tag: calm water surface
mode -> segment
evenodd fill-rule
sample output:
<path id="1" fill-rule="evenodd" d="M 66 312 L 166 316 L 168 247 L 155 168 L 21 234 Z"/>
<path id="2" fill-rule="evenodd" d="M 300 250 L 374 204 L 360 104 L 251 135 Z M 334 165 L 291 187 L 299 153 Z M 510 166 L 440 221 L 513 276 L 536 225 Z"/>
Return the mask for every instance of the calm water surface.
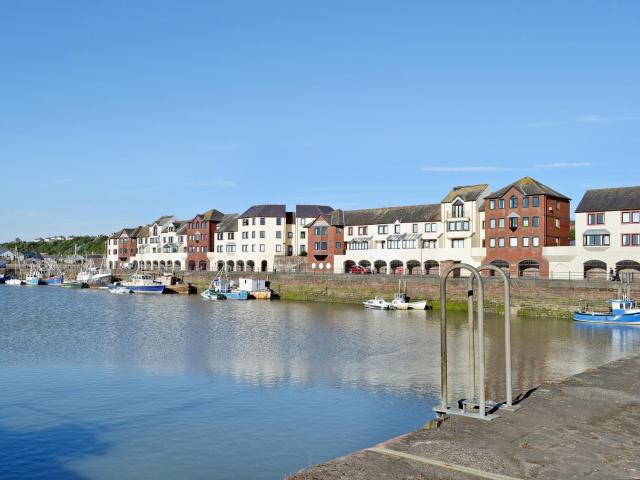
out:
<path id="1" fill-rule="evenodd" d="M 0 479 L 11 478 L 162 478 L 277 479 L 300 468 L 363 448 L 417 428 L 433 417 L 431 407 L 438 403 L 439 377 L 439 319 L 432 312 L 375 312 L 352 306 L 273 302 L 204 302 L 199 297 L 119 295 L 93 290 L 76 291 L 53 287 L 0 287 Z M 632 327 L 596 327 L 564 321 L 515 319 L 513 323 L 514 383 L 516 394 L 546 379 L 557 379 L 638 351 L 640 330 Z M 503 396 L 502 318 L 487 317 L 488 390 L 490 398 L 499 399 Z M 452 315 L 450 334 L 450 363 L 466 360 L 465 315 Z M 454 369 L 453 377 L 464 377 L 464 364 Z"/>

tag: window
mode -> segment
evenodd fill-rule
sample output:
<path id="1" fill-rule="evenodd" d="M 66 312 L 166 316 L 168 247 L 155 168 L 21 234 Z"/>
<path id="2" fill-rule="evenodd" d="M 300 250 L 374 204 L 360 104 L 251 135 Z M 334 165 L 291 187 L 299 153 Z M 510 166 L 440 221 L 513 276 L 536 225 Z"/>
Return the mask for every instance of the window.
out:
<path id="1" fill-rule="evenodd" d="M 351 235 L 352 237 L 353 233 L 353 227 L 348 227 L 348 235 Z"/>
<path id="2" fill-rule="evenodd" d="M 622 212 L 622 223 L 640 223 L 640 211 L 634 211 L 632 212 Z"/>
<path id="3" fill-rule="evenodd" d="M 282 245 L 278 244 L 277 244 L 275 249 L 276 253 L 280 253 L 282 250 Z"/>
<path id="4" fill-rule="evenodd" d="M 518 198 L 514 195 L 510 197 L 509 202 L 509 207 L 513 209 L 517 208 L 518 206 Z"/>
<path id="5" fill-rule="evenodd" d="M 288 232 L 287 237 L 290 239 L 294 238 L 293 237 L 293 232 Z"/>
<path id="6" fill-rule="evenodd" d="M 282 217 L 277 217 L 276 220 L 276 225 L 281 225 L 282 223 Z"/>
<path id="7" fill-rule="evenodd" d="M 354 241 L 349 243 L 348 245 L 349 249 L 354 250 L 367 250 L 368 248 L 368 242 L 369 241 L 366 240 L 362 241 Z"/>
<path id="8" fill-rule="evenodd" d="M 603 213 L 590 213 L 587 215 L 588 225 L 601 225 L 605 223 L 605 214 Z"/>
<path id="9" fill-rule="evenodd" d="M 458 200 L 453 204 L 452 209 L 452 214 L 453 218 L 460 218 L 464 217 L 464 204 L 462 201 Z"/>
<path id="10" fill-rule="evenodd" d="M 532 243 L 533 247 L 539 247 L 540 242 L 539 241 L 539 237 L 533 237 L 532 239 Z M 534 198 L 536 198 L 535 196 Z"/>
<path id="11" fill-rule="evenodd" d="M 336 227 L 336 233 L 342 233 L 342 227 Z"/>
<path id="12" fill-rule="evenodd" d="M 532 223 L 533 227 L 540 227 L 539 216 L 533 216 L 532 219 Z"/>
<path id="13" fill-rule="evenodd" d="M 510 237 L 509 240 L 509 247 L 518 247 L 518 238 L 516 237 Z"/>
<path id="14" fill-rule="evenodd" d="M 509 219 L 509 223 L 510 229 L 514 230 L 517 229 L 518 225 L 518 218 L 516 217 L 512 217 L 510 218 Z"/>
<path id="15" fill-rule="evenodd" d="M 395 224 L 394 227 L 394 233 L 396 234 L 400 234 L 401 225 L 399 224 Z"/>
<path id="16" fill-rule="evenodd" d="M 528 208 L 529 206 L 529 197 L 523 197 L 523 208 Z"/>
<path id="17" fill-rule="evenodd" d="M 387 234 L 388 232 L 388 226 L 386 225 L 379 225 L 378 228 L 378 234 Z"/>
<path id="18" fill-rule="evenodd" d="M 261 217 L 260 220 L 260 225 L 266 225 L 266 219 L 265 217 Z"/>
<path id="19" fill-rule="evenodd" d="M 259 251 L 261 252 L 265 252 L 265 246 L 264 244 L 260 244 L 259 247 Z"/>
<path id="20" fill-rule="evenodd" d="M 300 234 L 300 239 L 305 239 L 306 237 L 306 233 L 305 231 L 301 231 Z"/>
<path id="21" fill-rule="evenodd" d="M 242 245 L 242 252 L 248 252 L 248 245 Z"/>
<path id="22" fill-rule="evenodd" d="M 489 200 L 489 208 L 490 210 L 494 210 L 495 208 L 495 200 L 491 199 L 493 200 Z"/>
<path id="23" fill-rule="evenodd" d="M 324 226 L 322 227 L 316 227 L 314 228 L 314 232 L 316 236 L 326 236 L 328 231 L 328 227 Z"/>
<path id="24" fill-rule="evenodd" d="M 249 233 L 248 231 L 244 231 L 243 233 L 242 231 L 242 239 L 248 239 L 249 237 Z"/>
<path id="25" fill-rule="evenodd" d="M 426 223 L 425 226 L 425 232 L 436 232 L 437 230 L 437 224 L 435 223 Z"/>
<path id="26" fill-rule="evenodd" d="M 266 231 L 260 231 L 259 234 L 259 238 L 263 239 L 266 238 Z"/>
<path id="27" fill-rule="evenodd" d="M 366 226 L 360 226 L 362 227 L 358 227 L 358 234 L 361 235 L 367 235 L 367 232 L 368 230 Z"/>
<path id="28" fill-rule="evenodd" d="M 243 218 L 242 221 L 242 226 L 248 226 L 249 224 L 249 219 L 245 218 Z"/>
<path id="29" fill-rule="evenodd" d="M 387 243 L 387 249 L 399 249 L 400 247 L 400 240 L 389 240 Z"/>
<path id="30" fill-rule="evenodd" d="M 252 225 L 256 226 L 254 225 L 256 225 L 256 219 L 255 217 L 251 219 L 252 223 Z"/>
<path id="31" fill-rule="evenodd" d="M 639 246 L 640 244 L 640 234 L 623 234 L 622 237 L 622 246 Z"/>
<path id="32" fill-rule="evenodd" d="M 500 218 L 499 220 L 498 218 L 498 224 L 499 228 L 504 228 L 505 226 L 505 220 L 504 218 Z"/>
<path id="33" fill-rule="evenodd" d="M 451 248 L 464 248 L 464 239 L 452 239 L 451 242 Z"/>
<path id="34" fill-rule="evenodd" d="M 523 237 L 522 240 L 522 246 L 525 247 L 529 247 L 530 245 L 530 241 L 529 237 Z"/>
<path id="35" fill-rule="evenodd" d="M 339 250 L 340 248 L 341 250 L 341 242 L 335 242 L 335 249 Z"/>
<path id="36" fill-rule="evenodd" d="M 556 218 L 555 221 L 556 228 L 559 229 L 560 227 L 560 219 L 558 218 Z"/>
<path id="37" fill-rule="evenodd" d="M 228 232 L 227 237 L 228 240 L 233 240 L 234 238 L 234 232 Z"/>
<path id="38" fill-rule="evenodd" d="M 304 245 L 300 245 L 299 249 L 301 254 L 306 252 L 306 246 Z"/>
<path id="39" fill-rule="evenodd" d="M 418 224 L 413 224 L 412 227 L 412 233 L 418 233 Z"/>
<path id="40" fill-rule="evenodd" d="M 532 203 L 534 208 L 539 207 L 539 196 L 532 196 L 533 199 Z"/>
<path id="41" fill-rule="evenodd" d="M 434 249 L 437 248 L 437 241 L 435 240 L 423 240 L 423 248 L 430 248 Z"/>
<path id="42" fill-rule="evenodd" d="M 495 218 L 491 218 L 489 222 L 489 228 L 491 229 L 495 229 L 496 227 L 496 220 Z"/>
<path id="43" fill-rule="evenodd" d="M 282 237 L 282 232 L 280 231 L 276 231 L 275 234 L 275 238 L 277 239 L 281 239 Z"/>
<path id="44" fill-rule="evenodd" d="M 610 234 L 597 234 L 591 235 L 587 234 L 583 236 L 583 246 L 606 246 L 610 245 Z"/>
<path id="45" fill-rule="evenodd" d="M 447 227 L 448 231 L 469 231 L 470 227 L 470 222 L 468 221 L 449 221 L 451 222 L 447 222 Z"/>
<path id="46" fill-rule="evenodd" d="M 498 202 L 498 208 L 500 209 L 504 209 L 504 204 L 505 206 L 504 199 L 499 199 Z"/>
<path id="47" fill-rule="evenodd" d="M 231 244 L 227 244 L 229 245 L 226 245 L 226 252 L 235 252 L 235 245 Z"/>
<path id="48" fill-rule="evenodd" d="M 525 227 L 529 227 L 529 217 L 522 217 L 522 226 Z"/>
<path id="49" fill-rule="evenodd" d="M 402 248 L 405 249 L 414 249 L 416 248 L 415 244 L 415 240 L 403 240 L 402 243 Z"/>
<path id="50" fill-rule="evenodd" d="M 498 240 L 498 245 L 501 249 L 502 248 L 505 246 L 505 241 L 504 237 L 499 237 Z"/>
<path id="51" fill-rule="evenodd" d="M 489 241 L 489 247 L 491 248 L 495 248 L 496 244 L 496 239 L 494 238 L 490 238 Z"/>
<path id="52" fill-rule="evenodd" d="M 218 245 L 216 248 L 216 250 L 218 253 L 222 253 L 223 251 L 223 247 L 222 245 Z"/>

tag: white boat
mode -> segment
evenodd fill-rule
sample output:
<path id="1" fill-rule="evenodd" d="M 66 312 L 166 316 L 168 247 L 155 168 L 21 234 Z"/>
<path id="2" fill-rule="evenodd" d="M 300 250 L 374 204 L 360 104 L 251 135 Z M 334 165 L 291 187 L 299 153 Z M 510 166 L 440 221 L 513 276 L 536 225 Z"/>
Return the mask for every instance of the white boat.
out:
<path id="1" fill-rule="evenodd" d="M 595 311 L 587 304 L 583 305 L 580 309 L 574 312 L 573 317 L 573 321 L 600 324 L 623 325 L 640 325 L 640 309 L 636 301 L 631 298 L 631 290 L 630 279 L 624 284 L 620 284 L 620 293 L 618 298 L 609 301 L 610 305 L 609 311 L 601 312 Z"/>
<path id="2" fill-rule="evenodd" d="M 133 293 L 156 294 L 163 294 L 165 287 L 161 282 L 155 281 L 153 276 L 149 274 L 135 274 L 130 276 L 129 281 L 123 282 L 118 282 L 123 286 L 129 288 Z"/>
<path id="3" fill-rule="evenodd" d="M 113 288 L 109 288 L 109 291 L 114 294 L 130 294 L 134 292 L 130 289 L 131 288 L 125 286 L 119 282 L 115 282 L 117 283 L 113 284 Z"/>
<path id="4" fill-rule="evenodd" d="M 378 296 L 371 300 L 366 300 L 368 301 L 363 302 L 364 307 L 366 308 L 380 310 L 395 310 L 396 307 L 390 303 L 385 301 L 382 297 Z"/>
<path id="5" fill-rule="evenodd" d="M 14 275 L 10 276 L 5 279 L 5 284 L 12 286 L 19 286 L 26 285 L 26 282 L 20 278 L 21 276 L 21 270 L 17 247 L 15 253 L 16 270 Z"/>
<path id="6" fill-rule="evenodd" d="M 204 299 L 213 301 L 222 300 L 226 299 L 226 298 L 223 294 L 216 292 L 214 289 L 210 288 L 200 294 Z"/>
<path id="7" fill-rule="evenodd" d="M 10 279 L 6 279 L 5 283 L 6 285 L 15 286 L 19 286 L 26 285 L 25 281 L 18 278 L 8 278 Z"/>
<path id="8" fill-rule="evenodd" d="M 87 284 L 91 287 L 106 287 L 111 283 L 112 277 L 111 271 L 101 266 L 100 268 L 96 268 L 92 260 L 90 258 L 88 262 L 85 266 L 85 268 L 78 273 L 76 280 Z"/>
<path id="9" fill-rule="evenodd" d="M 403 293 L 396 293 L 391 303 L 397 310 L 427 310 L 427 300 L 423 301 L 409 302 L 405 294 Z"/>

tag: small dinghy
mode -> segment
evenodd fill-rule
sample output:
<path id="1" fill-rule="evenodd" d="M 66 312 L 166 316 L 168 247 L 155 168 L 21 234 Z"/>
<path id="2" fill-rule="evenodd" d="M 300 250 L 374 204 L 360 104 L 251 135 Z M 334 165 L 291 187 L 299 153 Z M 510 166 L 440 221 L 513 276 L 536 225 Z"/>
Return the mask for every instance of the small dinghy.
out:
<path id="1" fill-rule="evenodd" d="M 395 310 L 396 307 L 390 303 L 385 301 L 382 297 L 378 296 L 373 299 L 369 300 L 363 302 L 364 307 L 366 308 L 378 310 Z"/>
<path id="2" fill-rule="evenodd" d="M 396 293 L 391 303 L 397 310 L 427 310 L 427 301 L 422 301 L 410 302 L 404 293 Z"/>
<path id="3" fill-rule="evenodd" d="M 227 298 L 222 294 L 218 292 L 211 288 L 210 288 L 205 291 L 201 293 L 201 295 L 204 299 L 212 301 L 223 300 Z"/>
<path id="4" fill-rule="evenodd" d="M 114 294 L 130 294 L 135 292 L 129 288 L 131 287 L 126 286 L 119 282 L 117 282 L 109 286 L 109 291 Z"/>

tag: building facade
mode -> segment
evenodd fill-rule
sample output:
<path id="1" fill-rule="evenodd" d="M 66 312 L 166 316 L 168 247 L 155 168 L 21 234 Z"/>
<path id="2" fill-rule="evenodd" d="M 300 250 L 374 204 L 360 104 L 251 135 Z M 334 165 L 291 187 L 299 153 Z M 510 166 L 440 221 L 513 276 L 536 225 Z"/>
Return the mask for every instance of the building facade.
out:
<path id="1" fill-rule="evenodd" d="M 143 227 L 139 226 L 134 228 L 125 228 L 109 237 L 108 243 L 107 260 L 109 268 L 131 268 L 131 261 L 137 254 L 137 239 Z"/>
<path id="2" fill-rule="evenodd" d="M 308 238 L 307 266 L 306 266 L 307 272 L 333 273 L 336 265 L 335 260 L 335 256 L 344 256 L 346 252 L 346 245 L 344 239 L 344 227 L 345 223 L 343 211 L 338 209 L 329 213 L 321 213 L 307 225 L 305 225 Z"/>
<path id="3" fill-rule="evenodd" d="M 485 234 L 486 256 L 483 263 L 490 263 L 507 271 L 513 276 L 538 276 L 547 277 L 549 273 L 549 260 L 544 250 L 547 247 L 565 247 L 569 245 L 570 221 L 570 199 L 558 192 L 530 177 L 525 177 L 490 194 L 485 197 Z"/>
<path id="4" fill-rule="evenodd" d="M 187 222 L 185 222 L 186 227 L 187 245 L 187 269 L 191 271 L 197 270 L 202 271 L 211 270 L 211 265 L 208 254 L 215 251 L 215 242 L 217 230 L 217 226 L 224 218 L 224 214 L 212 208 L 203 214 L 199 214 Z"/>

